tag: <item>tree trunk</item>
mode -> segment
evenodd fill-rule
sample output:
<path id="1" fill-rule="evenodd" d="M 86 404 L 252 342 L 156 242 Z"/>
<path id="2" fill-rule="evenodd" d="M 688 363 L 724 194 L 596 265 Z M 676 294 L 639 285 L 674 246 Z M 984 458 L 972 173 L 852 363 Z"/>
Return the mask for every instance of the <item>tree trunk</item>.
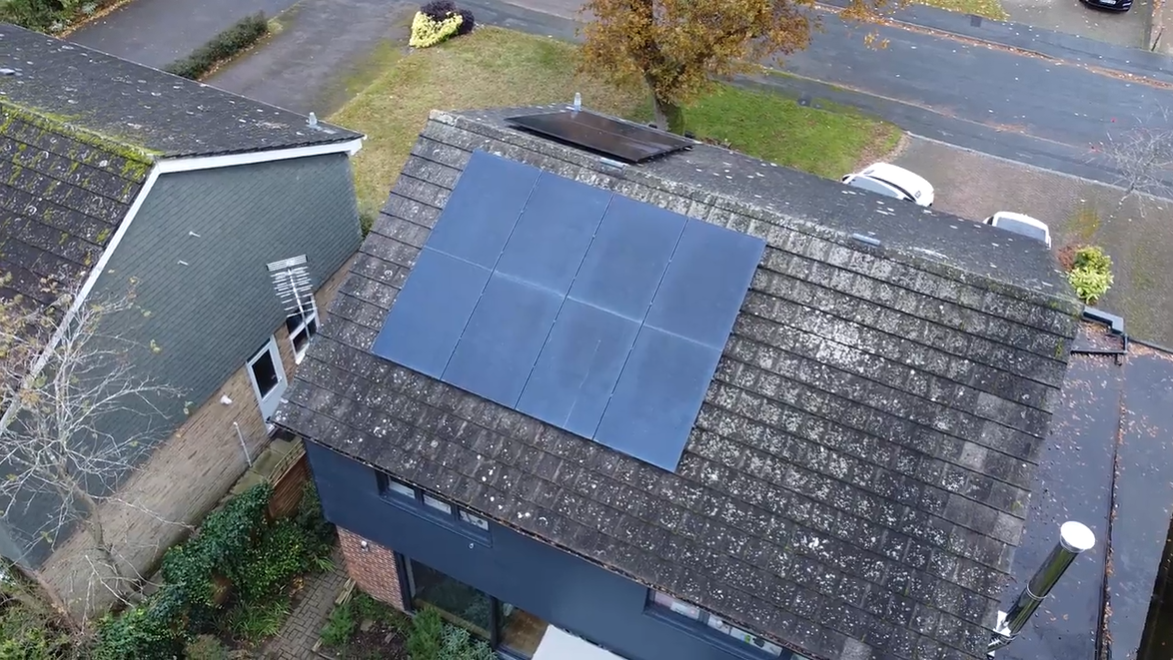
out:
<path id="1" fill-rule="evenodd" d="M 677 134 L 683 134 L 685 129 L 684 120 L 684 113 L 681 106 L 668 100 L 653 96 L 655 117 L 657 127 Z"/>

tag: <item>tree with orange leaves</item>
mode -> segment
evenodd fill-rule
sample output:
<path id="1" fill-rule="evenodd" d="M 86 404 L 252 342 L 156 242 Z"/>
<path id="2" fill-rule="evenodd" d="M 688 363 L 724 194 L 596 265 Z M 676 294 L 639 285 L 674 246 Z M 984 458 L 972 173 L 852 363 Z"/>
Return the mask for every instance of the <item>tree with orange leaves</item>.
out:
<path id="1" fill-rule="evenodd" d="M 582 68 L 620 83 L 642 82 L 650 88 L 654 103 L 657 126 L 680 134 L 684 128 L 682 107 L 705 92 L 714 79 L 747 71 L 773 56 L 790 54 L 807 47 L 817 17 L 813 15 L 815 0 L 588 0 L 582 11 L 594 17 L 584 29 Z M 843 13 L 858 17 L 866 16 L 887 0 L 857 0 L 855 5 Z"/>

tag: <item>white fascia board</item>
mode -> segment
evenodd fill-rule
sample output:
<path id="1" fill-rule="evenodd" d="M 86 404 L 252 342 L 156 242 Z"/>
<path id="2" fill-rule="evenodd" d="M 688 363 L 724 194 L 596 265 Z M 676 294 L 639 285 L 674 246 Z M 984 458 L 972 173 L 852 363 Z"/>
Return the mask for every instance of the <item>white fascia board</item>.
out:
<path id="1" fill-rule="evenodd" d="M 128 231 L 161 174 L 195 171 L 340 153 L 352 156 L 362 148 L 362 137 L 348 141 L 314 146 L 251 152 L 222 156 L 164 159 L 156 161 L 143 185 L 128 211 L 80 288 L 76 297 L 47 346 L 25 378 L 35 378 L 44 367 L 51 352 L 60 341 L 66 328 L 93 290 L 121 241 Z M 16 406 L 9 406 L 0 418 L 0 431 L 6 429 Z"/>
<path id="2" fill-rule="evenodd" d="M 158 161 L 156 166 L 162 174 L 169 173 L 213 169 L 316 156 L 339 153 L 344 153 L 351 157 L 360 150 L 362 145 L 362 137 L 350 141 L 303 147 L 250 152 L 218 156 L 164 159 Z"/>

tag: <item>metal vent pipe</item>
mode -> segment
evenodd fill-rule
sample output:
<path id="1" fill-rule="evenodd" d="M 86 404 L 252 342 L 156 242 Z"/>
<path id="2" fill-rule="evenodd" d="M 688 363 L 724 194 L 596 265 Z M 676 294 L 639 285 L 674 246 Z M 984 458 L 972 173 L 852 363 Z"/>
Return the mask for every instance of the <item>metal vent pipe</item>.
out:
<path id="1" fill-rule="evenodd" d="M 1060 538 L 1047 558 L 1034 574 L 1008 611 L 1000 613 L 988 649 L 988 657 L 993 658 L 994 652 L 1012 642 L 1078 555 L 1093 548 L 1095 544 L 1095 535 L 1085 524 L 1069 520 L 1060 527 Z"/>

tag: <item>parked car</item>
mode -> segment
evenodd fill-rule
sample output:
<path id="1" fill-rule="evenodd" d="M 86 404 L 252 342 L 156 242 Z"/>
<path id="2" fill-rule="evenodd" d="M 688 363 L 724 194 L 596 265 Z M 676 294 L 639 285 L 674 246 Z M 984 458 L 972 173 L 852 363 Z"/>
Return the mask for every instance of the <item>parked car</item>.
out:
<path id="1" fill-rule="evenodd" d="M 1088 5 L 1097 8 L 1120 12 L 1126 12 L 1132 7 L 1132 0 L 1081 0 Z"/>
<path id="2" fill-rule="evenodd" d="M 1043 242 L 1049 249 L 1051 246 L 1051 238 L 1048 225 L 1039 220 L 1025 214 L 1003 211 L 995 214 L 985 219 L 984 223 L 992 226 Z"/>
<path id="3" fill-rule="evenodd" d="M 924 178 L 904 168 L 887 163 L 875 163 L 856 173 L 846 175 L 841 179 L 844 184 L 903 200 L 913 202 L 924 207 L 931 207 L 934 200 L 933 186 Z"/>

